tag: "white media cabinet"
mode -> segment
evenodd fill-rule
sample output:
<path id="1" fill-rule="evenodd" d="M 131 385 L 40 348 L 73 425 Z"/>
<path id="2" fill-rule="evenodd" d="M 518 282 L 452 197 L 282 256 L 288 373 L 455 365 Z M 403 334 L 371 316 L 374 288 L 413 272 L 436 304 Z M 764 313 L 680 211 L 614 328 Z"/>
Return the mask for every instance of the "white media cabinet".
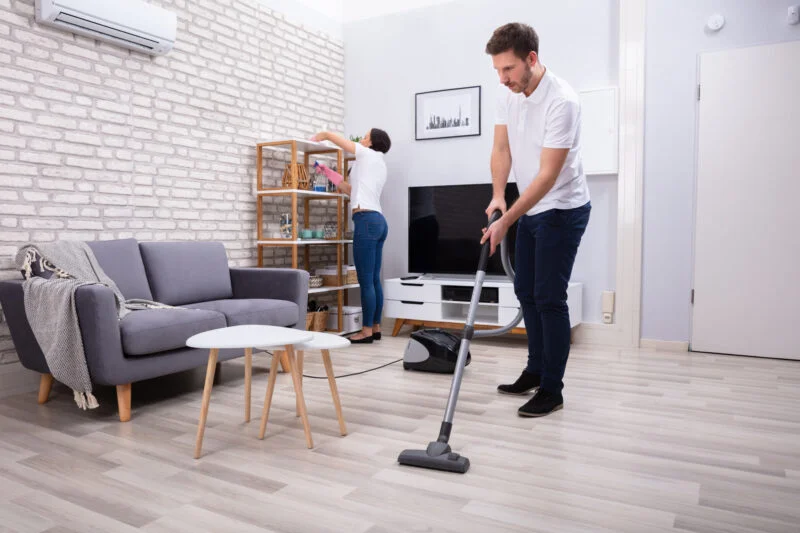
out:
<path id="1" fill-rule="evenodd" d="M 397 278 L 386 280 L 384 284 L 384 316 L 396 319 L 393 335 L 397 335 L 404 324 L 433 327 L 457 327 L 465 323 L 472 290 L 474 286 L 474 276 L 423 276 L 415 279 L 403 279 Z M 475 319 L 476 326 L 495 327 L 506 325 L 515 318 L 520 307 L 513 285 L 509 280 L 499 277 L 488 277 L 483 284 L 481 302 L 478 308 Z M 568 286 L 568 302 L 571 329 L 580 324 L 582 316 L 582 284 L 570 282 Z M 515 329 L 513 333 L 525 334 L 524 320 Z"/>

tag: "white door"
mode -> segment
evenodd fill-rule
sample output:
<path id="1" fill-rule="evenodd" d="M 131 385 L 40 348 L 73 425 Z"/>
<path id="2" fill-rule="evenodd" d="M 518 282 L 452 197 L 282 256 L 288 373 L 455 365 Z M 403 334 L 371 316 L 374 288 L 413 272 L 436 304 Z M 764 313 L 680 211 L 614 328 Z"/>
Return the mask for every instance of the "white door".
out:
<path id="1" fill-rule="evenodd" d="M 696 222 L 694 264 L 694 297 L 691 350 L 698 351 L 781 358 L 800 359 L 800 41 L 703 54 L 700 59 L 700 85 Z"/>

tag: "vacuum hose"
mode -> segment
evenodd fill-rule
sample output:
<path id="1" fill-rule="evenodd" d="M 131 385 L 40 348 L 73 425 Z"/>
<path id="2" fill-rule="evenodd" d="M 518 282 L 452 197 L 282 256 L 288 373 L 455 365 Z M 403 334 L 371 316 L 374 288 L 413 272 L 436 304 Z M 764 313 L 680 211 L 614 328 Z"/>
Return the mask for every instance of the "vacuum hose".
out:
<path id="1" fill-rule="evenodd" d="M 481 330 L 477 330 L 472 334 L 473 338 L 489 337 L 502 335 L 508 333 L 522 321 L 524 316 L 521 305 L 517 315 L 509 324 L 499 328 Z M 502 265 L 507 277 L 513 284 L 515 280 L 515 273 L 511 264 L 509 253 L 508 240 L 508 235 L 506 234 L 501 243 L 501 257 Z M 489 254 L 490 246 L 490 242 L 488 241 L 483 245 L 479 262 L 478 270 L 485 272 Z M 501 212 L 498 210 L 493 212 L 489 220 L 490 225 L 502 216 Z"/>

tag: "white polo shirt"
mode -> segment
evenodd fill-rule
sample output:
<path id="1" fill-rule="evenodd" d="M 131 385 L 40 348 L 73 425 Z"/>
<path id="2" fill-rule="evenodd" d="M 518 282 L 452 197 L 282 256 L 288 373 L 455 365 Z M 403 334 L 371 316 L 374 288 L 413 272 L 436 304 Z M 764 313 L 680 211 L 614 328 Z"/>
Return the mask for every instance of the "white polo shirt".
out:
<path id="1" fill-rule="evenodd" d="M 387 178 L 387 169 L 383 153 L 365 147 L 359 143 L 355 143 L 355 152 L 356 160 L 352 167 L 350 205 L 351 211 L 356 208 L 382 212 L 380 204 L 380 196 Z"/>
<path id="2" fill-rule="evenodd" d="M 552 189 L 526 214 L 532 215 L 552 209 L 570 209 L 582 206 L 590 200 L 588 187 L 583 169 L 580 153 L 581 110 L 578 95 L 568 84 L 553 74 L 546 68 L 544 76 L 532 94 L 527 97 L 522 93 L 514 93 L 501 84 L 497 106 L 496 125 L 507 125 L 512 162 L 512 167 L 520 193 L 530 185 L 539 172 L 542 148 L 569 148 L 568 155 Z"/>

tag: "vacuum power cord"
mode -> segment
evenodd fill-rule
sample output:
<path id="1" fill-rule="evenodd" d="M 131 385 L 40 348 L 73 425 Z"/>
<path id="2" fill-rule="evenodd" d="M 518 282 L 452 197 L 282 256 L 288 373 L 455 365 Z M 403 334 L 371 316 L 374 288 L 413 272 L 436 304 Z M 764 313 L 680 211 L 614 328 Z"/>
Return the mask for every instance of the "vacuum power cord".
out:
<path id="1" fill-rule="evenodd" d="M 369 369 L 362 371 L 351 373 L 333 377 L 337 379 L 359 375 L 374 371 L 397 363 L 404 359 L 400 358 L 395 360 L 377 367 Z M 328 379 L 328 376 L 316 376 L 303 374 L 302 377 L 312 379 Z M 264 352 L 267 353 L 271 356 L 275 356 L 272 352 L 266 351 Z"/>

